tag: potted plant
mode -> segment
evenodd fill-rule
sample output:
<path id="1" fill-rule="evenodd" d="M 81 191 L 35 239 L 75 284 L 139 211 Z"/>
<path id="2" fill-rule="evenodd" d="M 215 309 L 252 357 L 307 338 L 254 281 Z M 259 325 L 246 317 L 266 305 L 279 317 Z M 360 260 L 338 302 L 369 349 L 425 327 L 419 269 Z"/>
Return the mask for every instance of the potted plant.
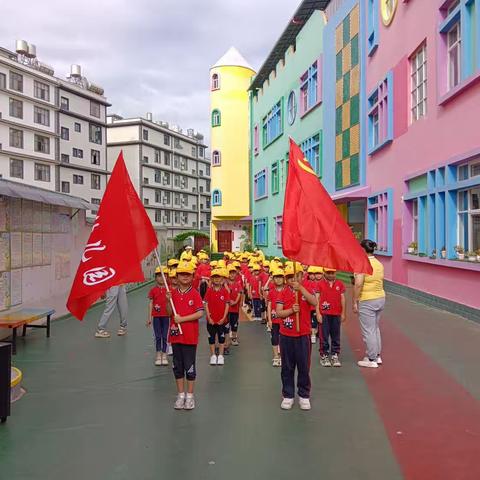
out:
<path id="1" fill-rule="evenodd" d="M 458 245 L 454 247 L 457 254 L 458 259 L 460 260 L 464 260 L 465 256 L 464 252 L 464 248 L 462 246 Z"/>
<path id="2" fill-rule="evenodd" d="M 475 251 L 468 251 L 467 254 L 468 260 L 472 262 L 476 262 L 477 260 L 477 255 Z"/>
<path id="3" fill-rule="evenodd" d="M 430 257 L 432 259 L 436 259 L 437 255 L 437 250 L 435 249 L 433 249 Z"/>
<path id="4" fill-rule="evenodd" d="M 477 262 L 480 262 L 480 247 L 478 250 L 477 248 L 476 254 L 477 258 Z"/>
<path id="5" fill-rule="evenodd" d="M 411 242 L 408 247 L 408 253 L 411 254 L 416 254 L 418 246 L 419 245 L 415 242 Z"/>
<path id="6" fill-rule="evenodd" d="M 441 250 L 441 257 L 442 259 L 446 259 L 447 251 L 446 253 L 446 248 L 444 245 Z"/>

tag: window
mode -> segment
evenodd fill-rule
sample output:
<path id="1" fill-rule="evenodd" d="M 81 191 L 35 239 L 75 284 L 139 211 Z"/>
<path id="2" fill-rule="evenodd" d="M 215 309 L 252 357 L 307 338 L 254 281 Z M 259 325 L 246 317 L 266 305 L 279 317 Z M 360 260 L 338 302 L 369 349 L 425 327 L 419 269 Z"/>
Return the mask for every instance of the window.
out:
<path id="1" fill-rule="evenodd" d="M 34 81 L 34 94 L 35 98 L 40 99 L 46 101 L 50 101 L 50 92 L 49 85 L 45 83 L 35 80 Z"/>
<path id="2" fill-rule="evenodd" d="M 272 194 L 277 194 L 279 191 L 279 165 L 278 161 L 274 163 L 273 162 L 271 169 L 271 186 Z"/>
<path id="3" fill-rule="evenodd" d="M 196 147 L 192 147 L 192 156 L 196 158 L 197 156 L 197 149 Z"/>
<path id="4" fill-rule="evenodd" d="M 91 203 L 95 205 L 100 205 L 101 201 L 101 199 L 97 198 L 91 198 Z M 92 214 L 97 214 L 98 212 L 98 210 L 92 210 Z"/>
<path id="5" fill-rule="evenodd" d="M 100 190 L 101 188 L 101 176 L 97 174 L 92 173 L 91 176 L 91 189 Z"/>
<path id="6" fill-rule="evenodd" d="M 180 144 L 180 139 L 175 137 L 174 138 L 174 148 L 181 149 L 182 149 L 181 142 Z"/>
<path id="7" fill-rule="evenodd" d="M 149 134 L 148 130 L 144 129 L 143 128 L 142 137 L 144 141 L 148 141 L 149 139 Z"/>
<path id="8" fill-rule="evenodd" d="M 393 194 L 391 189 L 374 195 L 368 198 L 367 205 L 368 209 L 367 222 L 367 229 L 369 237 L 377 243 L 377 253 L 379 254 L 391 256 L 393 252 L 392 248 L 393 244 Z"/>
<path id="9" fill-rule="evenodd" d="M 254 129 L 254 154 L 257 155 L 259 154 L 259 128 L 258 124 L 255 124 Z"/>
<path id="10" fill-rule="evenodd" d="M 154 175 L 154 181 L 157 183 L 161 183 L 161 171 L 159 170 L 155 170 Z"/>
<path id="11" fill-rule="evenodd" d="M 83 149 L 73 148 L 72 152 L 72 156 L 76 158 L 83 158 Z"/>
<path id="12" fill-rule="evenodd" d="M 101 117 L 100 104 L 96 102 L 92 101 L 90 101 L 90 114 L 95 117 L 98 118 L 100 118 Z"/>
<path id="13" fill-rule="evenodd" d="M 164 134 L 164 145 L 165 145 L 169 146 L 170 144 L 170 136 L 166 134 Z"/>
<path id="14" fill-rule="evenodd" d="M 254 196 L 255 200 L 259 200 L 267 197 L 267 189 L 266 170 L 264 169 L 256 174 L 254 178 Z"/>
<path id="15" fill-rule="evenodd" d="M 70 192 L 70 183 L 66 181 L 62 181 L 61 184 L 61 192 L 69 194 Z"/>
<path id="16" fill-rule="evenodd" d="M 275 222 L 275 235 L 274 244 L 278 246 L 281 246 L 282 242 L 282 232 L 283 218 L 282 216 L 278 216 L 274 218 Z"/>
<path id="17" fill-rule="evenodd" d="M 369 154 L 371 155 L 393 140 L 393 74 L 390 70 L 386 77 L 370 95 L 368 99 L 368 122 L 369 144 Z"/>
<path id="18" fill-rule="evenodd" d="M 452 89 L 460 83 L 461 73 L 461 37 L 460 22 L 458 22 L 447 32 L 447 54 L 448 76 L 448 89 Z"/>
<path id="19" fill-rule="evenodd" d="M 169 186 L 171 182 L 171 178 L 170 173 L 166 172 L 164 172 L 163 184 Z"/>
<path id="20" fill-rule="evenodd" d="M 204 174 L 203 170 L 199 170 L 199 176 L 202 177 L 204 176 Z"/>
<path id="21" fill-rule="evenodd" d="M 96 144 L 102 144 L 102 129 L 99 125 L 89 124 L 89 141 Z"/>
<path id="22" fill-rule="evenodd" d="M 204 156 L 204 148 L 202 147 L 198 147 L 198 151 L 199 157 L 203 158 Z"/>
<path id="23" fill-rule="evenodd" d="M 162 214 L 161 210 L 155 210 L 155 222 L 160 223 L 162 222 Z"/>
<path id="24" fill-rule="evenodd" d="M 301 148 L 306 158 L 316 173 L 321 179 L 322 176 L 322 164 L 320 152 L 321 152 L 320 144 L 321 142 L 321 133 L 313 136 L 304 141 L 301 145 Z"/>
<path id="25" fill-rule="evenodd" d="M 179 169 L 180 167 L 180 156 L 176 154 L 174 156 L 174 160 L 173 164 L 174 168 Z"/>
<path id="26" fill-rule="evenodd" d="M 208 165 L 204 168 L 206 168 L 205 172 L 206 176 L 210 176 L 211 172 L 210 170 L 210 166 Z"/>
<path id="27" fill-rule="evenodd" d="M 69 110 L 69 99 L 67 97 L 63 97 L 62 95 L 60 102 L 60 108 L 64 110 Z"/>
<path id="28" fill-rule="evenodd" d="M 220 166 L 221 164 L 221 155 L 220 151 L 216 150 L 212 152 L 212 166 Z"/>
<path id="29" fill-rule="evenodd" d="M 288 97 L 287 106 L 287 115 L 288 123 L 292 126 L 296 118 L 297 108 L 297 104 L 296 95 L 294 91 L 291 91 Z"/>
<path id="30" fill-rule="evenodd" d="M 20 92 L 23 92 L 23 77 L 22 75 L 15 72 L 10 72 L 10 89 Z"/>
<path id="31" fill-rule="evenodd" d="M 221 114 L 219 110 L 213 110 L 212 115 L 212 127 L 216 127 L 221 125 Z"/>
<path id="32" fill-rule="evenodd" d="M 173 180 L 174 187 L 180 187 L 180 176 L 178 175 L 174 175 Z"/>
<path id="33" fill-rule="evenodd" d="M 50 121 L 49 110 L 47 109 L 36 106 L 34 106 L 34 123 L 40 124 L 46 126 L 50 126 Z"/>
<path id="34" fill-rule="evenodd" d="M 36 181 L 39 181 L 50 182 L 50 166 L 48 165 L 43 164 L 35 163 L 34 168 L 34 177 Z"/>
<path id="35" fill-rule="evenodd" d="M 100 165 L 100 151 L 91 149 L 91 164 L 96 165 Z"/>
<path id="36" fill-rule="evenodd" d="M 268 246 L 267 224 L 268 226 L 267 218 L 258 218 L 260 219 L 255 219 L 254 224 L 254 242 L 256 246 Z"/>
<path id="37" fill-rule="evenodd" d="M 220 88 L 220 79 L 219 75 L 215 73 L 215 74 L 212 75 L 211 88 L 212 91 L 217 90 Z"/>
<path id="38" fill-rule="evenodd" d="M 480 186 L 467 190 L 463 190 L 458 193 L 457 209 L 458 215 L 458 245 L 464 246 L 465 252 L 476 252 L 480 247 Z"/>
<path id="39" fill-rule="evenodd" d="M 220 190 L 216 189 L 212 192 L 212 206 L 221 206 L 222 204 L 222 195 Z"/>
<path id="40" fill-rule="evenodd" d="M 414 199 L 411 204 L 412 212 L 412 234 L 411 241 L 417 244 L 418 246 L 418 229 L 419 225 L 418 210 L 418 199 Z"/>
<path id="41" fill-rule="evenodd" d="M 73 177 L 73 184 L 77 184 L 82 185 L 84 184 L 84 177 L 81 175 L 74 174 Z"/>
<path id="42" fill-rule="evenodd" d="M 263 120 L 263 148 L 265 148 L 276 139 L 283 134 L 282 105 L 282 101 L 279 101 L 272 109 Z"/>
<path id="43" fill-rule="evenodd" d="M 70 163 L 69 160 L 69 155 L 67 154 L 61 154 L 61 163 Z"/>
<path id="44" fill-rule="evenodd" d="M 411 58 L 410 60 L 411 72 L 411 114 L 412 122 L 417 120 L 426 115 L 427 107 L 427 57 L 426 44 L 423 44 Z"/>
<path id="45" fill-rule="evenodd" d="M 300 79 L 300 115 L 302 116 L 309 112 L 313 108 L 318 105 L 321 99 L 321 88 L 320 90 L 321 83 L 319 80 L 321 74 L 319 70 L 320 61 L 315 61 L 302 76 Z"/>
<path id="46" fill-rule="evenodd" d="M 15 99 L 10 98 L 9 101 L 9 113 L 11 117 L 20 118 L 18 119 L 23 119 L 23 102 Z"/>
<path id="47" fill-rule="evenodd" d="M 17 159 L 10 159 L 10 177 L 23 179 L 24 173 L 24 167 L 23 160 Z"/>
<path id="48" fill-rule="evenodd" d="M 164 163 L 166 166 L 170 166 L 171 164 L 171 152 L 164 152 Z"/>
<path id="49" fill-rule="evenodd" d="M 23 131 L 18 129 L 10 128 L 9 133 L 9 143 L 10 147 L 18 148 L 22 149 L 24 148 L 23 137 Z"/>
<path id="50" fill-rule="evenodd" d="M 379 20 L 378 1 L 380 0 L 368 0 L 367 9 L 367 23 L 368 35 L 367 39 L 368 55 L 371 56 L 374 54 L 378 46 L 378 18 Z"/>
<path id="51" fill-rule="evenodd" d="M 4 73 L 0 73 L 0 89 L 5 89 L 6 87 L 6 75 Z"/>
<path id="52" fill-rule="evenodd" d="M 174 193 L 174 205 L 180 205 L 180 193 Z"/>
<path id="53" fill-rule="evenodd" d="M 148 156 L 143 156 L 143 162 L 145 163 L 149 163 L 149 159 Z"/>
<path id="54" fill-rule="evenodd" d="M 155 150 L 154 153 L 154 162 L 156 163 L 160 163 L 160 152 L 159 150 Z"/>
<path id="55" fill-rule="evenodd" d="M 74 128 L 75 132 L 76 132 L 80 133 L 81 131 L 81 124 L 76 122 L 75 121 Z"/>
<path id="56" fill-rule="evenodd" d="M 35 134 L 34 139 L 34 148 L 35 152 L 41 152 L 39 153 L 49 154 L 50 152 L 50 139 L 47 137 Z"/>
<path id="57" fill-rule="evenodd" d="M 65 127 L 61 127 L 61 138 L 64 140 L 69 140 L 69 129 Z"/>

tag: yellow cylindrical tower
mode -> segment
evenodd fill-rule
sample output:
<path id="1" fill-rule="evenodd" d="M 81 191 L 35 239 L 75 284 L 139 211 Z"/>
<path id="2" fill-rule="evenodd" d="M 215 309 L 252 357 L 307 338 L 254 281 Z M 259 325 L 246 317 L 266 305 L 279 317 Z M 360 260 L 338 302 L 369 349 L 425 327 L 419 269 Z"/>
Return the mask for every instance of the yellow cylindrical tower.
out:
<path id="1" fill-rule="evenodd" d="M 255 71 L 235 48 L 231 47 L 227 52 L 210 70 L 211 104 L 211 168 L 212 214 L 211 239 L 214 251 L 222 250 L 239 250 L 244 234 L 244 228 L 250 228 L 249 221 L 250 210 L 249 151 L 249 99 L 247 90 Z"/>

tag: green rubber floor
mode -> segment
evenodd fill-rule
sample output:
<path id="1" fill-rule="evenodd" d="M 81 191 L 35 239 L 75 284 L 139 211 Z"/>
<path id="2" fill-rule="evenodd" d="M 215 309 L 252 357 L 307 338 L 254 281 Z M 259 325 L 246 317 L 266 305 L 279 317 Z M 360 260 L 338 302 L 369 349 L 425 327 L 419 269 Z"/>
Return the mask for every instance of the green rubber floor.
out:
<path id="1" fill-rule="evenodd" d="M 126 338 L 94 339 L 93 332 L 102 308 L 93 308 L 84 322 L 68 319 L 53 323 L 51 339 L 46 339 L 42 331 L 35 332 L 20 340 L 14 364 L 22 370 L 27 394 L 12 406 L 12 415 L 0 429 L 0 479 L 96 480 L 151 479 L 289 479 L 304 478 L 372 480 L 381 479 L 395 480 L 403 477 L 372 399 L 345 338 L 342 358 L 344 366 L 338 369 L 322 369 L 318 364 L 318 351 L 314 351 L 312 359 L 312 411 L 303 413 L 296 405 L 291 412 L 280 411 L 280 370 L 272 368 L 269 338 L 261 324 L 240 323 L 240 344 L 227 359 L 224 367 L 209 367 L 206 334 L 202 335 L 197 358 L 198 372 L 196 398 L 197 408 L 191 412 L 172 410 L 175 396 L 174 380 L 170 368 L 153 366 L 153 333 L 143 325 L 146 315 L 146 288 L 129 295 L 129 330 Z M 113 317 L 110 328 L 114 333 L 118 324 L 118 319 Z"/>

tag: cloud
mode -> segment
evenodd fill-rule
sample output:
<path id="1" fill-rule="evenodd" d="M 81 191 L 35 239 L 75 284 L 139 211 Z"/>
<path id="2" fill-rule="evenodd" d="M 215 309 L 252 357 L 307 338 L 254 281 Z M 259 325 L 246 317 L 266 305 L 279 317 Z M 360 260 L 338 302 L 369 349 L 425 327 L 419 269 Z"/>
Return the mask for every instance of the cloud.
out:
<path id="1" fill-rule="evenodd" d="M 2 7 L 2 18 L 10 20 L 1 24 L 0 45 L 13 50 L 15 39 L 24 39 L 36 45 L 39 59 L 53 66 L 58 77 L 65 77 L 69 72 L 71 64 L 81 64 L 85 76 L 105 89 L 105 94 L 112 105 L 111 112 L 127 116 L 138 116 L 153 111 L 154 118 L 180 125 L 183 129 L 194 128 L 209 138 L 209 69 L 233 44 L 255 68 L 260 67 L 297 7 L 301 0 L 86 0 L 76 3 L 53 0 L 26 0 L 21 11 L 14 2 L 6 2 Z"/>

